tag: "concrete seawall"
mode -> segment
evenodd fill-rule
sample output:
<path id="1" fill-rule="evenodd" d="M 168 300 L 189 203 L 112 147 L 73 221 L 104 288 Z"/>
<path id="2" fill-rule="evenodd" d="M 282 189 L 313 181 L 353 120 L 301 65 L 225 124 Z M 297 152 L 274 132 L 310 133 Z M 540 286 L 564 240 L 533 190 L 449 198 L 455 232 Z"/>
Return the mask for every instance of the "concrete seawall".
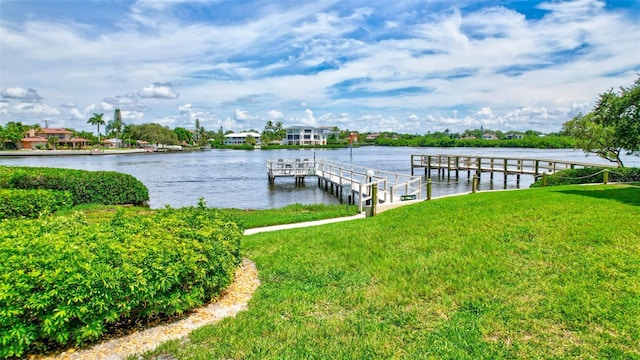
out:
<path id="1" fill-rule="evenodd" d="M 0 156 L 60 156 L 83 155 L 105 155 L 128 154 L 146 153 L 146 149 L 135 149 L 105 150 L 101 149 L 99 150 L 27 150 L 5 151 L 0 151 Z"/>

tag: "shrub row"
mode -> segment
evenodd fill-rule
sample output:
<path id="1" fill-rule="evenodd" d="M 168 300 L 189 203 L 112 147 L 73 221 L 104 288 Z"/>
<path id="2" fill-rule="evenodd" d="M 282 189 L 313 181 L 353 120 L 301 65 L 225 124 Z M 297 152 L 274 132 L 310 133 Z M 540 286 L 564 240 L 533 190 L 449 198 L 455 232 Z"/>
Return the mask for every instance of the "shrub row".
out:
<path id="1" fill-rule="evenodd" d="M 149 199 L 148 189 L 141 182 L 131 175 L 110 171 L 90 171 L 70 169 L 31 167 L 6 167 L 0 166 L 0 187 L 20 189 L 37 189 L 66 190 L 72 194 L 74 205 L 91 203 L 108 205 L 123 204 L 145 205 Z"/>
<path id="2" fill-rule="evenodd" d="M 563 170 L 553 175 L 548 175 L 546 178 L 546 186 L 553 186 L 575 184 L 600 183 L 604 183 L 604 170 L 609 171 L 609 182 L 640 182 L 640 168 L 611 168 L 589 167 L 588 168 L 572 169 Z M 543 187 L 543 179 L 539 177 L 530 187 Z"/>
<path id="3" fill-rule="evenodd" d="M 229 284 L 240 261 L 240 242 L 242 231 L 232 218 L 218 211 L 200 206 L 180 209 L 162 209 L 146 215 L 125 215 L 120 211 L 109 223 L 87 224 L 80 213 L 64 217 L 51 217 L 32 220 L 9 220 L 0 222 L 0 358 L 19 357 L 29 352 L 41 352 L 50 349 L 74 344 L 78 345 L 98 339 L 112 327 L 138 319 L 148 319 L 179 314 L 199 306 L 216 296 Z"/>
<path id="4" fill-rule="evenodd" d="M 50 214 L 63 209 L 67 209 L 71 207 L 73 203 L 71 192 L 65 191 L 37 190 L 5 189 L 0 189 L 0 220 L 4 219 L 19 218 L 36 218 L 42 215 Z"/>

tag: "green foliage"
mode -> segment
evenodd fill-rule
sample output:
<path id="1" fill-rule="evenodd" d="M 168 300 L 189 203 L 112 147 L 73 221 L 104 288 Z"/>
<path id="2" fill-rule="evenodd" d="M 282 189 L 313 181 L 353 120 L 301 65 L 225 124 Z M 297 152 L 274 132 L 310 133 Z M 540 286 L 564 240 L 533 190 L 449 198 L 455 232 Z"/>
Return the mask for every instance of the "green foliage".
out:
<path id="1" fill-rule="evenodd" d="M 127 321 L 179 314 L 202 305 L 219 294 L 231 281 L 235 270 L 240 261 L 240 242 L 242 231 L 232 218 L 215 210 L 201 206 L 179 209 L 163 209 L 144 216 L 119 211 L 109 223 L 87 224 L 81 215 L 32 220 L 9 220 L 0 223 L 0 358 L 23 356 L 26 351 L 44 351 L 53 347 L 73 344 L 78 345 L 98 339 L 112 327 Z"/>
<path id="2" fill-rule="evenodd" d="M 143 140 L 153 144 L 178 145 L 179 143 L 178 137 L 176 133 L 168 127 L 164 127 L 159 124 L 151 123 L 138 125 L 130 124 L 125 127 L 125 133 L 130 139 Z"/>
<path id="3" fill-rule="evenodd" d="M 489 147 L 512 148 L 572 148 L 574 144 L 574 140 L 570 137 L 549 135 L 550 136 L 540 137 L 536 135 L 529 135 L 525 136 L 521 139 L 511 139 L 487 140 L 481 138 L 473 139 L 460 139 L 444 133 L 437 132 L 423 136 L 415 135 L 406 135 L 387 133 L 383 133 L 374 140 L 374 144 L 380 146 L 404 146 L 427 147 Z"/>
<path id="4" fill-rule="evenodd" d="M 266 124 L 262 132 L 261 139 L 262 144 L 268 144 L 272 141 L 280 141 L 286 137 L 286 130 L 284 127 L 282 122 L 274 122 L 270 120 L 266 122 Z"/>
<path id="5" fill-rule="evenodd" d="M 193 140 L 193 136 L 192 132 L 191 132 L 186 129 L 182 127 L 178 127 L 173 130 L 175 132 L 179 142 L 182 144 L 183 143 L 190 145 L 192 144 Z"/>
<path id="6" fill-rule="evenodd" d="M 252 210 L 236 209 L 219 209 L 223 212 L 234 216 L 242 224 L 244 228 L 251 228 L 310 221 L 356 215 L 358 212 L 358 207 L 354 205 L 347 206 L 343 205 L 313 204 L 293 204 L 277 209 Z"/>
<path id="7" fill-rule="evenodd" d="M 94 113 L 92 117 L 88 119 L 87 123 L 92 125 L 97 126 L 98 137 L 98 141 L 100 141 L 100 125 L 105 125 L 105 122 L 103 118 L 104 113 Z"/>
<path id="8" fill-rule="evenodd" d="M 107 134 L 114 136 L 118 140 L 122 134 L 123 130 L 126 125 L 122 120 L 121 111 L 118 107 L 114 111 L 114 115 L 113 119 L 108 122 L 105 130 Z"/>
<path id="9" fill-rule="evenodd" d="M 588 168 L 570 169 L 564 170 L 552 175 L 546 175 L 546 186 L 553 186 L 575 184 L 604 183 L 604 172 L 609 171 L 609 176 L 608 180 L 611 182 L 640 182 L 640 168 L 616 168 L 616 169 L 596 167 L 586 167 Z M 543 178 L 538 178 L 530 187 L 542 187 L 544 182 Z"/>
<path id="10" fill-rule="evenodd" d="M 30 127 L 19 122 L 8 122 L 4 127 L 0 126 L 0 149 L 17 149 L 20 141 L 24 136 L 25 132 L 27 132 Z"/>
<path id="11" fill-rule="evenodd" d="M 640 78 L 638 78 L 633 86 L 627 88 L 622 87 L 617 94 L 611 90 L 601 95 L 594 109 L 586 115 L 578 115 L 573 119 L 563 124 L 563 131 L 569 133 L 577 139 L 576 146 L 588 153 L 594 153 L 607 160 L 617 163 L 620 167 L 624 166 L 620 158 L 621 153 L 625 150 L 628 155 L 640 155 Z"/>
<path id="12" fill-rule="evenodd" d="M 15 218 L 36 218 L 45 215 L 55 213 L 56 211 L 70 208 L 73 203 L 71 193 L 67 191 L 56 191 L 36 189 L 35 190 L 3 189 L 0 188 L 0 220 Z"/>
<path id="13" fill-rule="evenodd" d="M 110 171 L 89 171 L 69 169 L 53 168 L 19 167 L 8 167 L 0 166 L 0 187 L 19 189 L 44 189 L 69 191 L 72 195 L 74 205 L 92 203 L 109 205 L 114 204 L 125 204 L 144 205 L 149 199 L 148 190 L 141 182 L 131 175 Z"/>

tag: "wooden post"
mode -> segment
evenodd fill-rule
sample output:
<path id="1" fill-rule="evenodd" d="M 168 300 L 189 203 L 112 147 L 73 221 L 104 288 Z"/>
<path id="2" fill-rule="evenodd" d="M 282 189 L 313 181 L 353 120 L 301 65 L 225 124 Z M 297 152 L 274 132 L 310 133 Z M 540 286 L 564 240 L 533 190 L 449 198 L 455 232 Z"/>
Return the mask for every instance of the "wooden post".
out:
<path id="1" fill-rule="evenodd" d="M 474 175 L 472 183 L 472 193 L 476 193 L 478 185 L 479 177 L 476 175 Z"/>
<path id="2" fill-rule="evenodd" d="M 431 174 L 431 156 L 427 156 L 427 164 L 425 170 L 425 175 L 429 174 L 428 175 L 429 178 Z"/>
<path id="3" fill-rule="evenodd" d="M 542 186 L 545 187 L 547 186 L 547 174 L 545 171 L 542 175 Z"/>
<path id="4" fill-rule="evenodd" d="M 479 156 L 477 159 L 477 170 L 476 174 L 479 178 L 481 176 L 482 168 L 481 169 L 482 164 L 482 160 Z"/>
<path id="5" fill-rule="evenodd" d="M 504 186 L 505 190 L 507 188 L 508 170 L 508 160 L 506 157 L 504 160 Z"/>
<path id="6" fill-rule="evenodd" d="M 377 211 L 378 195 L 378 186 L 377 182 L 372 184 L 372 199 L 371 203 L 372 211 L 372 216 L 375 216 Z"/>
<path id="7" fill-rule="evenodd" d="M 607 169 L 605 169 L 603 175 L 603 183 L 606 184 L 608 183 L 609 179 L 609 170 Z"/>
<path id="8" fill-rule="evenodd" d="M 539 160 L 536 160 L 535 163 L 535 175 L 538 175 L 539 173 Z"/>
<path id="9" fill-rule="evenodd" d="M 426 186 L 427 194 L 427 200 L 429 200 L 431 199 L 432 189 L 432 181 L 430 177 L 429 179 L 428 177 Z"/>
<path id="10" fill-rule="evenodd" d="M 411 155 L 411 175 L 414 176 L 414 155 Z"/>
<path id="11" fill-rule="evenodd" d="M 455 168 L 456 166 L 455 170 L 456 176 L 456 180 L 458 180 L 459 176 L 459 157 L 454 158 L 456 159 Z"/>

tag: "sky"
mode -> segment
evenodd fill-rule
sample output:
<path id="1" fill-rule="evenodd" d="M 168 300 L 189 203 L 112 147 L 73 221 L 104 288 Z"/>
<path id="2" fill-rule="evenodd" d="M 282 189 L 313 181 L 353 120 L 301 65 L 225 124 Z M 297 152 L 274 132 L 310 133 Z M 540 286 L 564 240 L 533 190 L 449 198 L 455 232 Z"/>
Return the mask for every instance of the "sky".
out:
<path id="1" fill-rule="evenodd" d="M 599 94 L 633 84 L 640 75 L 640 0 L 511 1 L 423 0 L 341 0 L 330 1 L 268 0 L 0 0 L 0 126 L 12 121 L 96 132 L 96 127 L 86 123 L 93 113 L 104 113 L 104 120 L 110 121 L 118 107 L 126 124 L 158 123 L 170 127 L 195 128 L 196 119 L 208 130 L 263 130 L 267 121 L 282 122 L 284 126 L 336 126 L 342 130 L 420 134 L 438 131 L 462 132 L 469 129 L 558 132 L 565 121 L 592 110 Z"/>

